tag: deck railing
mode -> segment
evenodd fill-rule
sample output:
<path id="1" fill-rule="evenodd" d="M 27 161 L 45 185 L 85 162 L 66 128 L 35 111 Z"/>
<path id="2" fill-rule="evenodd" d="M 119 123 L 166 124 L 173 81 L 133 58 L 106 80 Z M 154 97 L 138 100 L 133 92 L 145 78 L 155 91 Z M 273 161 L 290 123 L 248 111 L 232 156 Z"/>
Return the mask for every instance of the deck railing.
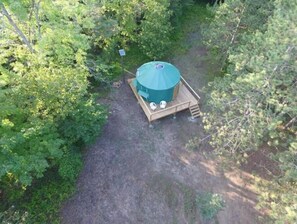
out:
<path id="1" fill-rule="evenodd" d="M 136 75 L 128 70 L 124 68 L 124 71 L 128 73 L 128 74 L 134 76 L 132 77 L 136 77 Z"/>
<path id="2" fill-rule="evenodd" d="M 185 83 L 185 85 L 189 90 L 193 95 L 194 93 L 194 96 L 198 99 L 200 99 L 200 97 L 196 92 L 189 84 L 181 75 L 181 79 L 182 81 L 184 85 Z"/>
<path id="3" fill-rule="evenodd" d="M 153 116 L 155 115 L 159 115 L 158 118 L 164 117 L 162 116 L 164 115 L 165 116 L 169 115 L 165 112 L 168 111 L 173 110 L 173 114 L 175 114 L 179 111 L 181 110 L 180 108 L 183 107 L 183 108 L 181 109 L 190 108 L 188 107 L 190 107 L 191 101 L 185 101 L 187 102 L 180 103 L 173 106 L 168 107 L 157 111 L 153 112 L 150 113 L 150 117 L 149 120 L 151 121 Z M 185 106 L 186 104 L 186 107 L 185 107 L 182 106 Z M 160 114 L 164 114 L 162 115 Z"/>

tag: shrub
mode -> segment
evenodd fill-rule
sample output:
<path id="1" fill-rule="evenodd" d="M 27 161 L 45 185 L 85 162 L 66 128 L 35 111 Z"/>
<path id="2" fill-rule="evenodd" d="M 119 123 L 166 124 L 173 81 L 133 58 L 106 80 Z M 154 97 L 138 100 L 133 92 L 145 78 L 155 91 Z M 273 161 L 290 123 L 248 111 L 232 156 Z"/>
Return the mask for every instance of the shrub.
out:
<path id="1" fill-rule="evenodd" d="M 14 206 L 11 206 L 6 210 L 2 212 L 0 212 L 0 222 L 3 224 L 15 224 L 13 223 L 22 224 L 26 224 L 28 219 L 27 220 L 28 214 L 29 213 L 22 211 L 16 210 Z"/>
<path id="2" fill-rule="evenodd" d="M 64 200 L 68 198 L 74 193 L 75 189 L 74 181 L 65 180 L 56 176 L 55 171 L 53 173 L 49 172 L 46 176 L 48 178 L 44 178 L 31 189 L 28 189 L 28 193 L 27 197 L 22 201 L 18 207 L 22 210 L 27 212 L 27 218 L 32 224 L 43 223 L 47 223 L 56 224 L 60 223 L 59 216 L 59 211 L 61 207 Z"/>
<path id="3" fill-rule="evenodd" d="M 203 219 L 208 220 L 213 219 L 217 214 L 224 206 L 224 202 L 225 203 L 221 195 L 217 194 L 208 193 L 204 193 L 202 194 L 198 194 L 196 198 L 196 202 L 197 206 L 198 207 L 203 218 Z"/>

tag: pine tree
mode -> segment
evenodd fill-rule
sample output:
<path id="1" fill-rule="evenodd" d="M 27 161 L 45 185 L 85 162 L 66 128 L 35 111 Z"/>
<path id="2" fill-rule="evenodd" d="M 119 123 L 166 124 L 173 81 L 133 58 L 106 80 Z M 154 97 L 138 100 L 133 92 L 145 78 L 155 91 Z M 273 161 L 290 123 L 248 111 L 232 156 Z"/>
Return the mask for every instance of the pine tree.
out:
<path id="1" fill-rule="evenodd" d="M 228 46 L 228 61 L 227 74 L 213 82 L 209 102 L 209 112 L 204 116 L 205 128 L 212 133 L 212 144 L 218 153 L 242 158 L 249 151 L 256 150 L 263 144 L 267 144 L 277 149 L 278 153 L 273 156 L 279 162 L 282 173 L 281 177 L 276 177 L 269 186 L 265 187 L 263 191 L 267 192 L 260 197 L 260 205 L 270 209 L 270 216 L 279 223 L 295 223 L 297 219 L 296 183 L 297 179 L 296 167 L 297 163 L 296 156 L 297 151 L 296 144 L 296 130 L 297 104 L 296 100 L 297 90 L 297 66 L 296 62 L 297 50 L 297 2 L 286 0 L 275 0 L 273 14 L 268 19 L 266 24 L 252 32 L 242 33 L 237 45 Z M 255 19 L 246 17 L 246 21 Z"/>

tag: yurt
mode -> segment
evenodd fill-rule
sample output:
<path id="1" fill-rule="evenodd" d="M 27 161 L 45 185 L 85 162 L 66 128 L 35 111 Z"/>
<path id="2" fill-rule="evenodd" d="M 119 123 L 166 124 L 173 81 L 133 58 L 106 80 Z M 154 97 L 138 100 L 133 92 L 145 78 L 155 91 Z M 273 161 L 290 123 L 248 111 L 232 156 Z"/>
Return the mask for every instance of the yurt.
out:
<path id="1" fill-rule="evenodd" d="M 162 101 L 170 102 L 170 101 L 174 100 L 178 93 L 179 84 L 181 75 L 178 69 L 173 65 L 169 63 L 160 61 L 153 61 L 144 64 L 137 69 L 136 78 L 134 81 L 134 85 L 139 95 L 143 97 L 147 102 L 153 102 L 158 104 Z"/>

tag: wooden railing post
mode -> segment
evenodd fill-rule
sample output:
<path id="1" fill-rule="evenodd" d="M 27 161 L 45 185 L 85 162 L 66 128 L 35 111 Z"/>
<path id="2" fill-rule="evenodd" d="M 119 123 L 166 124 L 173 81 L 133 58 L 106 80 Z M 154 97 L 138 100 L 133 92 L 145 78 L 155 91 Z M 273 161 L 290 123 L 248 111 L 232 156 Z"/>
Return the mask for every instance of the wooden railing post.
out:
<path id="1" fill-rule="evenodd" d="M 199 99 L 200 99 L 200 97 L 195 91 L 183 77 L 181 76 L 182 81 L 189 90 L 191 92 Z"/>

